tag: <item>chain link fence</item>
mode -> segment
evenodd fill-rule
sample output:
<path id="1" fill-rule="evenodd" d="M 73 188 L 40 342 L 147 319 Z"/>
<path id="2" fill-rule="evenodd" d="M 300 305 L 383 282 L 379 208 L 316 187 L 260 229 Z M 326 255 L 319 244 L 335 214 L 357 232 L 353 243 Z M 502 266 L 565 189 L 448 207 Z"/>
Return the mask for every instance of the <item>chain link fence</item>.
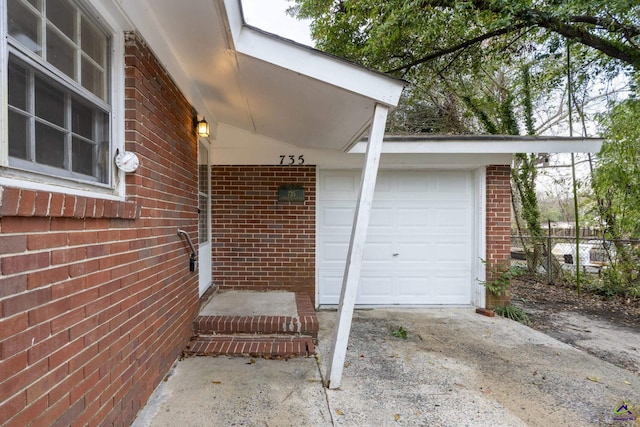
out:
<path id="1" fill-rule="evenodd" d="M 575 274 L 578 267 L 582 273 L 600 276 L 605 269 L 615 261 L 616 248 L 612 243 L 600 238 L 586 237 L 580 238 L 578 246 L 576 237 L 556 236 L 550 236 L 535 238 L 531 236 L 512 235 L 511 240 L 511 264 L 525 268 L 529 274 L 544 278 L 549 282 L 553 282 L 559 275 L 563 277 Z M 532 259 L 537 256 L 539 262 L 532 262 Z M 537 242 L 538 250 L 534 252 Z M 535 267 L 535 271 L 530 270 Z"/>
<path id="2" fill-rule="evenodd" d="M 556 235 L 539 237 L 512 235 L 511 242 L 511 266 L 516 268 L 516 274 L 521 277 L 543 282 L 573 286 L 578 285 L 607 297 L 618 295 L 640 297 L 640 239 L 616 240 L 607 240 L 591 236 L 580 238 Z M 578 268 L 580 272 L 580 282 L 577 276 Z"/>

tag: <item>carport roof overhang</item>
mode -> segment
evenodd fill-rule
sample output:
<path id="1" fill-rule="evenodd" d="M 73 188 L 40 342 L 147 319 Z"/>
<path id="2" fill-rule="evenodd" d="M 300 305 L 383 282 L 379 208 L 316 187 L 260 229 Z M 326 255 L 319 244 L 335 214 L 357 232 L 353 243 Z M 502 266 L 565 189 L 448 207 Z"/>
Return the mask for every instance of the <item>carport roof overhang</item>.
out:
<path id="1" fill-rule="evenodd" d="M 540 136 L 484 135 L 452 136 L 446 135 L 386 135 L 382 149 L 382 153 L 393 154 L 443 154 L 502 154 L 525 153 L 598 153 L 602 146 L 603 140 L 599 138 Z M 364 153 L 366 149 L 366 141 L 360 141 L 349 152 L 354 153 Z"/>
<path id="2" fill-rule="evenodd" d="M 222 123 L 290 144 L 306 148 L 348 150 L 361 138 L 370 127 L 376 104 L 392 107 L 397 104 L 405 82 L 326 54 L 314 49 L 245 25 L 239 0 L 138 0 L 132 1 L 94 0 L 118 5 L 130 27 L 140 33 L 195 108 L 213 124 Z"/>

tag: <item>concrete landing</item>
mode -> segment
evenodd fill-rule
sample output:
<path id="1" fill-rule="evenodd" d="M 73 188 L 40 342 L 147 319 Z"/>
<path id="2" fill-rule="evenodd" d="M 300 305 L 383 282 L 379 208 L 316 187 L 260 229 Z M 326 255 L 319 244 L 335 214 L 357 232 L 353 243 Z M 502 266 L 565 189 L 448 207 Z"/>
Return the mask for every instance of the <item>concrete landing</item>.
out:
<path id="1" fill-rule="evenodd" d="M 213 297 L 209 303 L 204 307 L 200 313 L 201 316 L 257 316 L 261 315 L 278 316 L 295 316 L 298 314 L 295 296 L 294 292 L 266 292 L 244 291 L 221 291 Z"/>

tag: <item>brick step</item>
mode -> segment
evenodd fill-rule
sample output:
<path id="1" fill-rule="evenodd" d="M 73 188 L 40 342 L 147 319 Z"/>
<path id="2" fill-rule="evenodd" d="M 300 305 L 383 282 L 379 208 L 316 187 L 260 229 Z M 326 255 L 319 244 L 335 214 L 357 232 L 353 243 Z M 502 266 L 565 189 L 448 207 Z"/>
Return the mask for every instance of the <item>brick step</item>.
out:
<path id="1" fill-rule="evenodd" d="M 193 330 L 195 335 L 236 334 L 275 334 L 308 335 L 314 338 L 318 336 L 319 325 L 317 316 L 312 302 L 308 295 L 301 293 L 295 293 L 296 315 L 283 316 L 271 315 L 201 315 L 196 317 L 193 322 Z"/>
<path id="2" fill-rule="evenodd" d="M 200 316 L 196 317 L 193 323 L 194 334 L 199 335 L 215 335 L 220 334 L 224 335 L 237 334 L 264 334 L 307 335 L 317 339 L 318 331 L 318 321 L 314 312 L 310 315 L 290 316 L 269 316 L 265 315 L 257 316 Z"/>
<path id="3" fill-rule="evenodd" d="M 225 355 L 276 358 L 297 357 L 308 357 L 315 354 L 314 338 L 310 336 L 276 335 L 238 335 L 227 335 L 197 336 L 185 349 L 183 354 L 192 356 Z"/>

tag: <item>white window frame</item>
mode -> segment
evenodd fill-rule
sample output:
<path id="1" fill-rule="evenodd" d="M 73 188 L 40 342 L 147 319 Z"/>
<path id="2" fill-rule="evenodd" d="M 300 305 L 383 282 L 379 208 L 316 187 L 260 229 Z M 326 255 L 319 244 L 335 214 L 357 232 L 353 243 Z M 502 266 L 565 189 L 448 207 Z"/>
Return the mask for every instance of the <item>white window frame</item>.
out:
<path id="1" fill-rule="evenodd" d="M 0 186 L 6 186 L 54 192 L 63 192 L 68 194 L 117 200 L 123 200 L 125 194 L 124 173 L 117 170 L 113 162 L 115 151 L 124 149 L 124 30 L 128 23 L 120 11 L 112 7 L 112 3 L 107 0 L 74 0 L 82 7 L 82 11 L 96 22 L 99 22 L 101 27 L 109 36 L 109 59 L 107 64 L 109 77 L 107 98 L 110 102 L 111 110 L 109 117 L 110 135 L 110 146 L 108 156 L 110 175 L 107 184 L 71 179 L 59 176 L 42 174 L 37 171 L 29 171 L 13 168 L 9 165 L 8 144 L 8 64 L 10 50 L 14 56 L 16 51 L 10 47 L 7 34 L 7 2 L 13 0 L 0 0 L 0 33 L 3 37 L 0 43 L 0 61 L 2 68 L 0 75 Z M 64 81 L 73 81 L 60 71 L 54 75 Z M 29 55 L 19 54 L 15 56 L 21 60 Z M 38 69 L 37 64 L 34 69 Z"/>

